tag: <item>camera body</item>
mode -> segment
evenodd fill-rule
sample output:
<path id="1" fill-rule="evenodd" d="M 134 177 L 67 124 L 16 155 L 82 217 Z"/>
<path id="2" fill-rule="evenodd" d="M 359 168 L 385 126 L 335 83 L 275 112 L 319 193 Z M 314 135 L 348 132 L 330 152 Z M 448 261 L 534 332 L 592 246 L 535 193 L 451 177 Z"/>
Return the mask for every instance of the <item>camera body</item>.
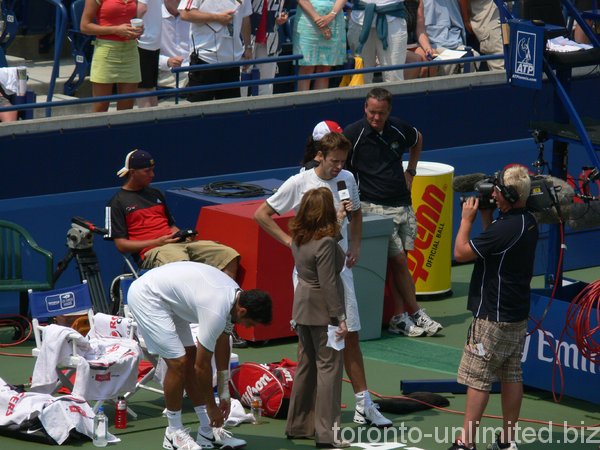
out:
<path id="1" fill-rule="evenodd" d="M 527 209 L 533 212 L 540 212 L 549 210 L 558 203 L 555 187 L 551 177 L 539 175 L 531 176 L 531 184 L 530 193 L 526 203 Z M 496 209 L 496 202 L 492 195 L 494 188 L 498 183 L 499 171 L 492 176 L 488 176 L 474 184 L 475 197 L 479 199 L 479 209 Z M 468 196 L 461 196 L 460 201 L 462 205 Z"/>
<path id="2" fill-rule="evenodd" d="M 496 180 L 496 175 L 493 176 L 489 176 L 475 183 L 474 188 L 475 194 L 467 196 L 461 196 L 460 199 L 461 205 L 465 202 L 467 198 L 472 197 L 476 197 L 479 201 L 479 209 L 496 209 L 496 202 L 492 195 Z"/>
<path id="3" fill-rule="evenodd" d="M 479 209 L 496 209 L 496 202 L 492 195 L 496 181 L 496 177 L 495 175 L 492 177 L 488 177 L 476 183 L 475 186 L 476 196 L 479 200 Z"/>

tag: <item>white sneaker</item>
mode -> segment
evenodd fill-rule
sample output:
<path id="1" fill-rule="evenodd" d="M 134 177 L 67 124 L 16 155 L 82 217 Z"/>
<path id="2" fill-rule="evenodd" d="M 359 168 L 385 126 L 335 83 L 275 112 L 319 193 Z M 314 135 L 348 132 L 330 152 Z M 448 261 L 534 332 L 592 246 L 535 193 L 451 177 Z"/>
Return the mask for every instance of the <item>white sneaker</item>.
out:
<path id="1" fill-rule="evenodd" d="M 184 450 L 200 450 L 202 449 L 194 440 L 189 434 L 190 428 L 178 429 L 170 433 L 168 427 L 166 428 L 164 437 L 163 442 L 163 448 L 169 450 L 175 450 L 179 449 Z"/>
<path id="2" fill-rule="evenodd" d="M 215 448 L 230 449 L 238 449 L 246 446 L 247 442 L 241 439 L 236 438 L 229 432 L 223 428 L 213 428 L 210 434 L 203 433 L 199 427 L 196 442 L 203 449 L 211 449 Z"/>
<path id="3" fill-rule="evenodd" d="M 516 442 L 512 441 L 510 442 L 510 446 L 505 449 L 501 449 L 497 442 L 497 441 L 490 444 L 487 447 L 488 450 L 518 450 L 518 446 L 517 446 Z"/>
<path id="4" fill-rule="evenodd" d="M 358 424 L 367 424 L 372 425 L 376 427 L 382 428 L 392 426 L 392 421 L 386 418 L 379 412 L 377 404 L 371 403 L 371 405 L 365 408 L 360 408 L 360 406 L 356 405 L 353 421 Z"/>
<path id="5" fill-rule="evenodd" d="M 424 309 L 419 309 L 412 317 L 414 323 L 419 327 L 425 330 L 427 336 L 432 336 L 436 334 L 443 329 L 443 326 L 439 323 L 435 321 L 426 313 Z"/>
<path id="6" fill-rule="evenodd" d="M 410 315 L 406 312 L 400 315 L 393 316 L 390 321 L 388 331 L 395 334 L 402 334 L 411 337 L 419 337 L 425 335 L 426 331 L 422 328 L 416 325 Z"/>

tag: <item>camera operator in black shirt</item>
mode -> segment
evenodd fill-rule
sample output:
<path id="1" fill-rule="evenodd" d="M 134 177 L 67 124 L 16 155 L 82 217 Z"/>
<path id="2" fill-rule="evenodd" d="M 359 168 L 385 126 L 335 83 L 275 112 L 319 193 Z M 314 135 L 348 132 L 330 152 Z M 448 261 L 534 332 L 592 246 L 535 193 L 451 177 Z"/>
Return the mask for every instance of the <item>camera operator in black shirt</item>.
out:
<path id="1" fill-rule="evenodd" d="M 525 209 L 531 186 L 531 181 L 526 168 L 522 166 L 512 166 L 499 173 L 494 182 L 493 197 L 500 212 L 499 217 L 492 222 L 493 209 L 478 209 L 479 201 L 476 197 L 467 198 L 462 207 L 462 218 L 455 242 L 454 255 L 457 262 L 475 261 L 468 296 L 468 309 L 473 313 L 474 319 L 469 329 L 457 378 L 459 383 L 467 385 L 467 398 L 462 435 L 449 450 L 474 449 L 477 429 L 488 401 L 492 383 L 499 379 L 501 383 L 503 418 L 502 432 L 491 446 L 491 450 L 506 449 L 517 450 L 514 433 L 514 428 L 518 420 L 523 392 L 521 360 L 527 329 L 527 322 L 530 304 L 530 289 L 538 231 L 537 223 L 533 215 Z M 481 215 L 484 230 L 477 238 L 468 238 L 478 210 Z"/>

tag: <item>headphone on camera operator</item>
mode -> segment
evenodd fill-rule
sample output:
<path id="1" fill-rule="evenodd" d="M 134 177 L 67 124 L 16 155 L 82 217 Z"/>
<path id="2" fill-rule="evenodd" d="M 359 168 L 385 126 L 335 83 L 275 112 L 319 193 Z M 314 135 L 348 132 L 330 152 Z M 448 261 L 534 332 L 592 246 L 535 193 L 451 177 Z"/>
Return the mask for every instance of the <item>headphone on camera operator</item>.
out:
<path id="1" fill-rule="evenodd" d="M 503 196 L 504 198 L 511 206 L 518 202 L 519 198 L 519 195 L 515 187 L 505 184 L 504 179 L 505 171 L 503 168 L 496 177 L 494 181 L 494 185 Z"/>
<path id="2" fill-rule="evenodd" d="M 475 197 L 479 200 L 478 210 L 494 210 L 498 207 L 496 200 L 493 195 L 494 190 L 499 192 L 512 209 L 518 203 L 517 207 L 521 208 L 526 206 L 526 200 L 520 204 L 520 196 L 516 187 L 506 184 L 505 179 L 506 168 L 490 176 L 485 176 L 475 183 L 472 189 L 478 193 Z M 461 204 L 469 197 L 460 197 Z"/>

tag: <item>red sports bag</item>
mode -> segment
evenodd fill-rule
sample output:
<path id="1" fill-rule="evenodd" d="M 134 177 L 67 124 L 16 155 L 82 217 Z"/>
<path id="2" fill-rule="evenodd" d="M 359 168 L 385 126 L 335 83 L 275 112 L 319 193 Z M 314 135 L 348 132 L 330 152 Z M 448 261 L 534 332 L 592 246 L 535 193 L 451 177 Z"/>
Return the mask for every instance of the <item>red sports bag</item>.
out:
<path id="1" fill-rule="evenodd" d="M 245 407 L 250 408 L 253 391 L 257 391 L 261 397 L 263 408 L 263 414 L 268 417 L 277 418 L 285 418 L 287 414 L 297 363 L 284 358 L 280 362 L 263 364 L 250 362 L 244 363 L 233 369 L 231 374 L 230 389 L 232 397 L 237 398 Z"/>

